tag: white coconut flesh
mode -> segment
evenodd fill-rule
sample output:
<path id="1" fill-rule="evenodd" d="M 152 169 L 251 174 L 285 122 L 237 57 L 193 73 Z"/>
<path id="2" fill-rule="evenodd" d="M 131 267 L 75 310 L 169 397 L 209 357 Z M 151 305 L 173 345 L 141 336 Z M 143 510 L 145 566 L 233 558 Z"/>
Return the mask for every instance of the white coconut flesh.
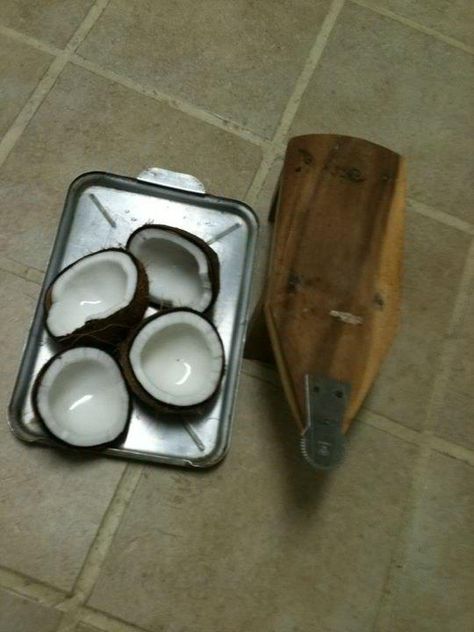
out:
<path id="1" fill-rule="evenodd" d="M 76 347 L 57 356 L 42 375 L 36 393 L 36 404 L 40 415 L 47 428 L 58 438 L 72 445 L 84 447 L 98 445 L 112 441 L 123 431 L 127 423 L 129 414 L 129 395 L 123 378 L 117 363 L 106 352 L 89 347 Z"/>
<path id="2" fill-rule="evenodd" d="M 224 360 L 222 346 L 214 328 L 201 316 L 188 312 L 177 311 L 158 317 L 143 327 L 132 343 L 129 354 L 130 363 L 136 378 L 141 385 L 155 400 L 175 406 L 193 406 L 205 401 L 215 392 L 221 378 Z"/>
<path id="3" fill-rule="evenodd" d="M 112 251 L 103 251 L 81 259 L 59 276 L 53 284 L 51 297 L 52 303 L 47 316 L 47 326 L 53 336 L 64 336 L 82 327 L 88 321 L 94 319 L 105 319 L 130 304 L 135 294 L 137 285 L 138 275 L 137 267 L 132 259 L 126 252 Z"/>
<path id="4" fill-rule="evenodd" d="M 159 304 L 163 303 L 176 307 L 186 307 L 202 312 L 208 307 L 212 300 L 212 289 L 208 261 L 204 251 L 191 241 L 176 233 L 154 227 L 140 231 L 133 237 L 128 245 L 128 249 L 143 263 L 148 276 L 150 297 L 153 302 Z"/>

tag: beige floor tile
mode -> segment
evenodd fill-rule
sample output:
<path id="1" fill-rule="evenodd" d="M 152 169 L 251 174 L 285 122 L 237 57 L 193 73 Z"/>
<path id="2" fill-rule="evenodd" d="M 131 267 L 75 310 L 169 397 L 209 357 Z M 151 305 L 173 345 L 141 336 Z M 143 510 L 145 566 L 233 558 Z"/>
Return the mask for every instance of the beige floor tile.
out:
<path id="1" fill-rule="evenodd" d="M 59 612 L 53 610 L 6 591 L 0 588 L 0 632 L 55 632 L 61 616 Z"/>
<path id="2" fill-rule="evenodd" d="M 83 171 L 102 170 L 133 176 L 147 166 L 158 166 L 193 174 L 202 180 L 211 192 L 232 197 L 243 197 L 260 160 L 260 149 L 214 127 L 197 121 L 150 98 L 144 97 L 77 67 L 68 66 L 19 141 L 0 173 L 0 253 L 41 269 L 45 266 L 66 192 L 71 181 Z"/>
<path id="3" fill-rule="evenodd" d="M 2 474 L 0 497 L 0 565 L 14 570 L 65 590 L 70 590 L 81 567 L 125 466 L 122 462 L 90 457 L 69 457 L 64 453 L 24 444 L 13 437 L 7 426 L 4 414 L 0 428 L 0 459 Z M 0 370 L 0 409 L 6 411 L 20 358 L 21 349 L 40 287 L 0 270 L 0 295 L 2 354 Z"/>
<path id="4" fill-rule="evenodd" d="M 325 630 L 350 630 L 354 632 L 370 630 L 399 526 L 399 521 L 410 478 L 414 447 L 361 424 L 354 428 L 345 464 L 323 482 L 304 462 L 297 449 L 298 439 L 279 388 L 243 375 L 233 442 L 228 458 L 219 468 L 203 473 L 147 468 L 122 524 L 91 599 L 92 606 L 151 630 L 278 632 L 316 629 Z"/>
<path id="5" fill-rule="evenodd" d="M 472 106 L 474 99 L 474 57 L 429 36 L 361 7 L 346 3 L 319 64 L 304 96 L 291 131 L 292 135 L 311 132 L 333 132 L 363 137 L 389 147 L 405 155 L 408 160 L 409 192 L 414 198 L 465 219 L 474 221 L 474 195 L 471 154 L 474 125 Z"/>
<path id="6" fill-rule="evenodd" d="M 370 408 L 410 427 L 420 429 L 424 421 L 445 333 L 452 311 L 470 239 L 467 235 L 411 211 L 409 206 L 407 214 L 406 246 L 403 285 L 402 323 L 398 335 L 366 404 Z"/>
<path id="7" fill-rule="evenodd" d="M 0 137 L 3 135 L 18 114 L 51 62 L 51 56 L 9 38 L 0 35 L 0 73 L 1 95 L 0 118 Z"/>
<path id="8" fill-rule="evenodd" d="M 370 0 L 372 5 L 392 11 L 406 18 L 411 19 L 424 26 L 434 29 L 444 35 L 452 37 L 468 45 L 474 45 L 474 6 L 471 0 L 440 0 L 418 0 L 414 2 L 408 2 L 404 0 Z"/>
<path id="9" fill-rule="evenodd" d="M 60 47 L 65 46 L 68 41 L 87 14 L 88 11 L 94 3 L 94 0 L 2 0 L 1 4 L 0 19 L 1 24 Z"/>
<path id="10" fill-rule="evenodd" d="M 438 454 L 433 454 L 427 479 L 423 486 L 422 497 L 414 518 L 406 562 L 402 568 L 392 595 L 394 602 L 392 622 L 384 632 L 472 632 L 474 617 L 473 587 L 474 583 L 474 543 L 472 535 L 472 526 L 474 519 L 474 504 L 472 494 L 474 483 L 474 469 L 466 464 Z"/>
<path id="11" fill-rule="evenodd" d="M 141 2 L 139 8 L 126 0 L 113 0 L 78 52 L 91 60 L 169 94 L 189 101 L 196 105 L 265 135 L 271 135 L 284 109 L 297 77 L 313 43 L 330 4 L 328 0 L 299 0 L 297 6 L 290 0 L 259 0 L 215 0 L 200 4 L 198 11 L 193 0 L 180 1 L 162 0 L 158 3 L 151 0 Z"/>
<path id="12" fill-rule="evenodd" d="M 469 290 L 469 299 L 462 324 L 454 334 L 456 341 L 456 352 L 450 373 L 446 395 L 437 412 L 436 433 L 440 436 L 468 448 L 474 449 L 474 358 L 473 354 L 474 346 L 474 285 Z"/>

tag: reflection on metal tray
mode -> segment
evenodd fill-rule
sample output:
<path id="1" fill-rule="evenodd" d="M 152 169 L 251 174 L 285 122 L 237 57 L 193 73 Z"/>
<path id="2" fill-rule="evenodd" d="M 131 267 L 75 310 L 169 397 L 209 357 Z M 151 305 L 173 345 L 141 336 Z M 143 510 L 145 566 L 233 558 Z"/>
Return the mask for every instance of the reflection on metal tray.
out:
<path id="1" fill-rule="evenodd" d="M 223 458 L 229 445 L 232 416 L 247 322 L 249 296 L 258 228 L 257 221 L 251 209 L 240 202 L 207 195 L 202 184 L 191 176 L 154 168 L 143 172 L 135 179 L 104 173 L 87 173 L 75 180 L 69 189 L 41 294 L 27 341 L 9 409 L 9 422 L 12 430 L 21 440 L 57 445 L 45 432 L 36 419 L 31 404 L 31 390 L 38 371 L 58 348 L 48 337 L 44 329 L 42 301 L 45 289 L 61 269 L 87 254 L 104 248 L 125 245 L 129 234 L 139 226 L 148 222 L 166 224 L 192 232 L 208 242 L 216 252 L 220 260 L 221 290 L 211 316 L 222 338 L 226 355 L 226 373 L 216 398 L 204 409 L 192 415 L 153 414 L 136 400 L 127 435 L 122 443 L 99 450 L 107 455 L 131 458 L 185 466 L 206 467 L 213 465 Z M 156 311 L 150 307 L 146 316 Z"/>

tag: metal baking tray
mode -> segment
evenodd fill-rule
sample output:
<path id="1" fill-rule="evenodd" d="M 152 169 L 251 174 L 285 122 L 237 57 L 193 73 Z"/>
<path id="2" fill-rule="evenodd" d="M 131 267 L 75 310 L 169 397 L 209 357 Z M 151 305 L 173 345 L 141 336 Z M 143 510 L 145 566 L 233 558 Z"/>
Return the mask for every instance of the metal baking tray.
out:
<path id="1" fill-rule="evenodd" d="M 216 398 L 197 414 L 154 414 L 135 399 L 127 435 L 120 444 L 92 451 L 108 455 L 192 467 L 210 467 L 223 458 L 229 446 L 232 418 L 248 316 L 250 288 L 257 240 L 258 222 L 252 210 L 243 203 L 206 194 L 204 187 L 195 177 L 152 167 L 141 173 L 136 179 L 100 172 L 87 173 L 77 178 L 70 186 L 47 271 L 23 354 L 9 409 L 9 424 L 14 434 L 23 441 L 59 446 L 45 432 L 36 418 L 31 405 L 31 391 L 36 375 L 48 359 L 60 349 L 48 336 L 44 328 L 43 297 L 46 289 L 60 270 L 87 254 L 107 247 L 124 246 L 130 233 L 147 221 L 181 228 L 196 234 L 212 246 L 220 259 L 221 291 L 210 316 L 222 339 L 226 356 L 226 372 Z M 149 307 L 146 317 L 157 310 Z"/>

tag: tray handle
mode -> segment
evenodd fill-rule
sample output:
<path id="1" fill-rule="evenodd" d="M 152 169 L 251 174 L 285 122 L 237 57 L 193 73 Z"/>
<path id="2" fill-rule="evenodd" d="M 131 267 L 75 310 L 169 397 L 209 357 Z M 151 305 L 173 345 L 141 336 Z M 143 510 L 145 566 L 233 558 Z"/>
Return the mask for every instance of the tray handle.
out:
<path id="1" fill-rule="evenodd" d="M 140 180 L 177 189 L 201 194 L 205 194 L 206 190 L 202 182 L 193 176 L 192 175 L 176 172 L 170 170 L 154 167 L 150 167 L 141 172 L 137 177 Z"/>

